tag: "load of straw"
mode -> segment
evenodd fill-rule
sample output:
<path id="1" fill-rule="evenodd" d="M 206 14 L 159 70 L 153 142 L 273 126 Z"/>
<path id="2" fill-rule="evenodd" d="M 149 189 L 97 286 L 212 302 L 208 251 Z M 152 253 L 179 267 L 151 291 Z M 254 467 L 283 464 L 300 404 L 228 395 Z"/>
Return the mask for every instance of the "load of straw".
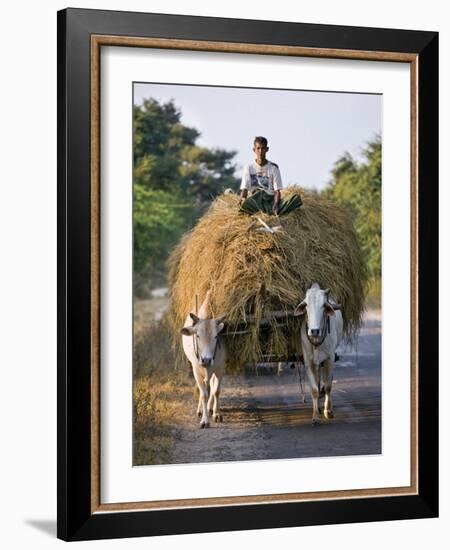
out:
<path id="1" fill-rule="evenodd" d="M 176 344 L 181 345 L 180 330 L 189 312 L 195 312 L 196 304 L 200 305 L 209 289 L 211 317 L 226 316 L 225 336 L 228 354 L 227 368 L 236 371 L 247 363 L 256 363 L 268 357 L 283 360 L 295 353 L 301 353 L 299 333 L 300 318 L 292 315 L 295 308 L 303 299 L 306 291 L 315 281 L 323 288 L 330 288 L 330 296 L 342 306 L 345 337 L 351 341 L 360 326 L 364 303 L 366 271 L 356 234 L 346 211 L 335 203 L 313 193 L 291 186 L 282 191 L 282 198 L 288 198 L 291 194 L 300 192 L 303 202 L 302 207 L 280 218 L 259 213 L 252 216 L 239 212 L 238 197 L 233 194 L 223 194 L 217 198 L 191 231 L 185 235 L 173 252 L 169 260 L 169 285 L 171 302 L 169 316 Z"/>

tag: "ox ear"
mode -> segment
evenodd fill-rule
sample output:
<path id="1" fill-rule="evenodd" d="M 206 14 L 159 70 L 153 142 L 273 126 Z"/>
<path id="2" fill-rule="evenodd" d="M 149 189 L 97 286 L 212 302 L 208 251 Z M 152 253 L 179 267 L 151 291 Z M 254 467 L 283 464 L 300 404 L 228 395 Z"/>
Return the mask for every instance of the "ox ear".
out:
<path id="1" fill-rule="evenodd" d="M 181 334 L 185 336 L 193 336 L 196 332 L 196 327 L 194 326 L 186 326 L 181 329 Z"/>
<path id="2" fill-rule="evenodd" d="M 325 309 L 329 315 L 334 316 L 335 314 L 335 306 L 331 304 L 327 301 L 326 301 L 324 305 Z"/>
<path id="3" fill-rule="evenodd" d="M 330 292 L 330 288 L 326 288 L 328 289 L 324 289 L 323 291 L 326 297 L 328 298 Z"/>
<path id="4" fill-rule="evenodd" d="M 217 333 L 221 332 L 223 329 L 225 325 L 223 321 L 225 320 L 226 316 L 227 315 L 222 315 L 216 318 L 215 318 L 217 329 Z"/>
<path id="5" fill-rule="evenodd" d="M 200 319 L 198 316 L 191 312 L 192 313 L 189 313 L 190 316 L 192 320 L 194 325 L 198 323 Z"/>
<path id="6" fill-rule="evenodd" d="M 302 302 L 298 304 L 294 311 L 294 316 L 300 316 L 304 314 L 305 313 L 307 304 L 305 300 L 302 301 Z"/>

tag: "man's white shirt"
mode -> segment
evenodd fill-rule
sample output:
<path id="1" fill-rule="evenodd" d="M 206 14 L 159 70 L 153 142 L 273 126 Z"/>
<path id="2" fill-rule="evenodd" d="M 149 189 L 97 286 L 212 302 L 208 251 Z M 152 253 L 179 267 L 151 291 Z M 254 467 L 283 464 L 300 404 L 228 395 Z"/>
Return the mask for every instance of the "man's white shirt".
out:
<path id="1" fill-rule="evenodd" d="M 278 190 L 282 189 L 282 182 L 279 168 L 272 162 L 268 161 L 262 167 L 254 161 L 245 166 L 243 173 L 240 189 L 247 189 L 252 193 L 259 189 L 261 189 L 270 194 L 274 194 L 274 190 Z"/>

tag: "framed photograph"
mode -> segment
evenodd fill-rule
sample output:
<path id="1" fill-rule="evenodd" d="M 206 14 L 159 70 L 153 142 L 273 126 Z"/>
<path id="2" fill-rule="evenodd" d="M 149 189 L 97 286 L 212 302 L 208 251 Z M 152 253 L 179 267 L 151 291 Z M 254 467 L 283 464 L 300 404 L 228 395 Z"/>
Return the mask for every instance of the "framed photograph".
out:
<path id="1" fill-rule="evenodd" d="M 77 9 L 58 11 L 58 537 L 64 541 L 434 517 L 438 516 L 438 245 L 438 34 L 433 32 Z"/>

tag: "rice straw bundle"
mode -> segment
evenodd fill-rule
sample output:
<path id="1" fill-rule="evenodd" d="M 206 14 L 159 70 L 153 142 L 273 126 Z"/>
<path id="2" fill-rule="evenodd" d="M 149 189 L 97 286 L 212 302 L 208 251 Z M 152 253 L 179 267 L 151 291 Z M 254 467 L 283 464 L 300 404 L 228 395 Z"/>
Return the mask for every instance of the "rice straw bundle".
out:
<path id="1" fill-rule="evenodd" d="M 346 211 L 333 202 L 295 186 L 291 186 L 282 191 L 282 198 L 288 198 L 291 194 L 300 192 L 303 202 L 302 207 L 280 218 L 259 213 L 252 216 L 239 212 L 237 195 L 225 194 L 218 197 L 193 229 L 183 237 L 169 259 L 169 285 L 171 302 L 169 316 L 176 344 L 181 344 L 180 330 L 188 313 L 195 311 L 196 295 L 200 305 L 207 291 L 211 290 L 210 307 L 212 318 L 226 314 L 227 333 L 245 328 L 248 332 L 226 337 L 229 360 L 227 364 L 229 369 L 238 369 L 247 362 L 259 362 L 263 356 L 271 355 L 281 360 L 291 353 L 300 351 L 299 326 L 301 319 L 288 316 L 282 321 L 271 316 L 272 311 L 291 313 L 304 297 L 306 289 L 316 282 L 323 288 L 330 288 L 330 296 L 342 306 L 345 336 L 350 341 L 360 326 L 364 305 L 366 271 L 356 234 Z M 280 230 L 268 231 L 262 222 L 270 227 L 281 226 Z"/>

